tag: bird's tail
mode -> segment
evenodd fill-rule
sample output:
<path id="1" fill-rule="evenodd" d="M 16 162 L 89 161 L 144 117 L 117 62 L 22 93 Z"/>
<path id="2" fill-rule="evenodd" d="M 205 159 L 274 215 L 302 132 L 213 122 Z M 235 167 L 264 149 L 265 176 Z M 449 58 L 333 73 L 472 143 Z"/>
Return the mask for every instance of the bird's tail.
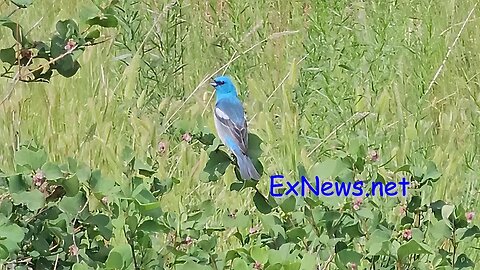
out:
<path id="1" fill-rule="evenodd" d="M 237 161 L 240 172 L 241 177 L 246 180 L 251 179 L 257 180 L 260 178 L 260 174 L 258 173 L 251 160 L 248 156 L 244 154 L 240 151 L 235 151 L 234 153 L 237 158 Z"/>

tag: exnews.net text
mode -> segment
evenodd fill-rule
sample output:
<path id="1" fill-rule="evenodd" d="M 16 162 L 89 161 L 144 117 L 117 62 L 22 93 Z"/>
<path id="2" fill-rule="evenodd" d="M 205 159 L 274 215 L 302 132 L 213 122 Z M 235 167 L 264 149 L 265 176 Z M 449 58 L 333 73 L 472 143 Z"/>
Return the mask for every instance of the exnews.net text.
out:
<path id="1" fill-rule="evenodd" d="M 322 183 L 317 175 L 314 181 L 309 181 L 306 176 L 301 176 L 301 181 L 282 181 L 286 183 L 281 183 L 274 181 L 277 180 L 284 179 L 284 175 L 272 175 L 270 178 L 270 195 L 274 197 L 280 197 L 293 195 L 296 196 L 304 196 L 309 193 L 319 196 L 321 195 L 326 197 L 333 196 L 352 196 L 357 197 L 380 196 L 384 197 L 387 196 L 391 197 L 400 195 L 404 197 L 407 196 L 407 187 L 410 183 L 404 177 L 399 183 L 391 181 L 389 182 L 372 181 L 367 185 L 371 188 L 365 189 L 366 186 L 364 181 L 360 180 L 353 182 L 336 182 L 324 181 Z"/>

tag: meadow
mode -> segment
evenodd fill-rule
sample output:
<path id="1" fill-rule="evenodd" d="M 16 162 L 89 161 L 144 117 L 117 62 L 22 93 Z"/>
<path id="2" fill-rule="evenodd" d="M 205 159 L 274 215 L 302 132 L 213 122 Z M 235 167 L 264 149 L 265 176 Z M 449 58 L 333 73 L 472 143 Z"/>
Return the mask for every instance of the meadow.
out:
<path id="1" fill-rule="evenodd" d="M 96 28 L 84 21 L 103 12 L 114 14 L 118 26 L 101 28 L 95 46 L 86 46 L 78 59 L 81 67 L 71 78 L 54 73 L 49 82 L 23 82 L 7 77 L 0 79 L 0 206 L 0 268 L 75 269 L 473 269 L 480 264 L 479 218 L 470 213 L 480 210 L 480 46 L 479 6 L 476 0 L 273 1 L 234 0 L 178 1 L 37 0 L 23 10 L 8 0 L 0 0 L 0 15 L 21 24 L 32 40 L 49 40 L 58 29 L 58 20 L 74 19 L 82 31 Z M 227 154 L 215 150 L 219 147 L 213 120 L 214 92 L 208 82 L 212 75 L 227 74 L 233 78 L 246 111 L 252 140 L 254 154 L 262 166 L 263 175 L 258 184 L 239 182 Z M 278 173 L 291 180 L 318 175 L 325 179 L 382 179 L 399 182 L 404 175 L 416 184 L 409 189 L 409 197 L 364 198 L 362 202 L 349 197 L 276 199 L 268 197 L 270 176 Z M 32 202 L 17 195 L 36 189 L 32 177 L 42 167 L 49 185 L 65 187 L 67 194 L 60 197 Z M 0 49 L 17 45 L 9 29 L 0 26 Z M 9 242 L 8 227 L 22 236 Z M 78 177 L 76 188 L 66 186 L 70 176 Z M 13 181 L 25 181 L 23 187 L 12 187 Z M 74 244 L 80 251 L 68 250 Z"/>

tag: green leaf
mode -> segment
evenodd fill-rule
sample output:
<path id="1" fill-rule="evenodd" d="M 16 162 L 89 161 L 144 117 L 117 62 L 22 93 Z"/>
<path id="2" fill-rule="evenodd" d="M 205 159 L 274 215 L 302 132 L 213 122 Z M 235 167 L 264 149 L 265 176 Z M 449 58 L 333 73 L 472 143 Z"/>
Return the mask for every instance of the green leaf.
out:
<path id="1" fill-rule="evenodd" d="M 402 260 L 406 257 L 413 254 L 431 254 L 430 247 L 423 243 L 419 243 L 415 240 L 413 239 L 408 242 L 400 246 L 397 251 L 397 255 L 400 260 Z"/>
<path id="2" fill-rule="evenodd" d="M 90 32 L 85 36 L 85 40 L 90 41 L 96 39 L 100 37 L 100 32 L 97 28 L 97 30 L 94 30 Z"/>
<path id="3" fill-rule="evenodd" d="M 254 199 L 254 203 L 257 209 L 260 213 L 267 214 L 271 212 L 272 208 L 265 197 L 258 191 L 257 191 L 254 196 L 253 201 Z"/>
<path id="4" fill-rule="evenodd" d="M 462 241 L 464 238 L 471 237 L 480 238 L 480 230 L 478 226 L 476 225 L 473 226 L 473 227 L 466 229 L 461 238 Z"/>
<path id="5" fill-rule="evenodd" d="M 266 247 L 253 246 L 250 252 L 251 256 L 254 260 L 263 264 L 267 263 L 268 259 L 268 252 L 266 248 Z"/>
<path id="6" fill-rule="evenodd" d="M 72 215 L 76 215 L 84 206 L 86 202 L 86 198 L 84 194 L 82 193 L 77 193 L 77 195 L 73 197 L 63 197 L 57 206 L 64 212 Z"/>
<path id="7" fill-rule="evenodd" d="M 25 148 L 21 149 L 15 153 L 15 162 L 17 165 L 24 166 L 29 166 L 31 170 L 36 170 L 44 165 L 47 159 L 47 155 L 44 150 L 33 151 Z"/>
<path id="8" fill-rule="evenodd" d="M 91 172 L 89 167 L 85 164 L 82 163 L 77 166 L 76 176 L 80 182 L 85 182 L 89 180 L 91 175 Z"/>
<path id="9" fill-rule="evenodd" d="M 328 159 L 320 163 L 316 163 L 312 168 L 312 174 L 319 177 L 321 181 L 325 181 L 325 180 L 330 178 L 334 178 L 340 175 L 343 171 L 348 169 L 346 165 L 339 159 L 333 160 L 335 159 Z"/>
<path id="10" fill-rule="evenodd" d="M 0 242 L 2 238 L 3 239 L 7 239 L 12 242 L 19 243 L 24 239 L 25 235 L 25 231 L 26 229 L 21 227 L 16 224 L 10 224 L 6 225 L 0 225 Z"/>
<path id="11" fill-rule="evenodd" d="M 13 198 L 15 204 L 23 204 L 27 206 L 31 211 L 35 211 L 43 207 L 45 203 L 45 197 L 43 193 L 38 190 L 31 190 L 33 191 L 24 192 L 20 193 L 12 194 L 12 198 Z"/>
<path id="12" fill-rule="evenodd" d="M 7 247 L 5 245 L 1 244 L 0 245 L 0 260 L 4 260 L 8 258 L 9 256 L 9 251 Z"/>
<path id="13" fill-rule="evenodd" d="M 42 167 L 42 171 L 44 172 L 47 179 L 48 180 L 55 180 L 59 179 L 64 178 L 64 175 L 58 165 L 54 164 L 50 162 L 46 162 Z"/>
<path id="14" fill-rule="evenodd" d="M 337 253 L 338 259 L 341 263 L 341 265 L 345 266 L 349 264 L 350 263 L 355 263 L 357 266 L 360 265 L 360 262 L 363 257 L 363 255 L 353 250 L 348 249 L 344 249 Z"/>
<path id="15" fill-rule="evenodd" d="M 448 239 L 452 234 L 452 230 L 447 224 L 444 219 L 436 222 L 435 223 L 433 219 L 431 229 L 429 230 L 431 235 L 432 235 L 435 240 Z"/>
<path id="16" fill-rule="evenodd" d="M 16 58 L 15 49 L 13 48 L 7 48 L 5 49 L 0 49 L 0 60 L 11 65 L 14 65 L 17 59 Z"/>
<path id="17" fill-rule="evenodd" d="M 455 206 L 446 204 L 448 205 L 446 205 L 443 206 L 441 211 L 443 219 L 448 221 L 451 215 L 454 211 L 455 210 Z"/>
<path id="18" fill-rule="evenodd" d="M 209 153 L 209 158 L 203 170 L 205 173 L 201 175 L 202 181 L 206 182 L 217 181 L 220 176 L 224 175 L 227 168 L 230 164 L 231 160 L 228 154 L 221 150 L 215 150 Z"/>
<path id="19" fill-rule="evenodd" d="M 96 170 L 92 172 L 90 179 L 90 184 L 91 188 L 94 193 L 98 193 L 103 195 L 111 193 L 112 190 L 115 185 L 115 181 L 113 179 L 107 178 L 102 177 L 100 170 Z"/>
<path id="20" fill-rule="evenodd" d="M 107 260 L 105 264 L 107 268 L 122 268 L 126 267 L 125 268 L 129 269 L 133 259 L 132 253 L 130 245 L 126 244 L 120 244 L 112 249 L 109 254 Z"/>
<path id="21" fill-rule="evenodd" d="M 102 27 L 111 28 L 113 28 L 118 26 L 118 21 L 114 15 L 108 14 L 104 14 L 104 15 L 95 17 L 87 20 L 86 23 L 92 26 L 94 25 L 98 25 Z"/>
<path id="22" fill-rule="evenodd" d="M 62 181 L 62 185 L 65 190 L 67 196 L 71 197 L 76 195 L 79 192 L 80 188 L 80 184 L 78 178 L 75 176 L 73 176 L 69 178 Z"/>
<path id="23" fill-rule="evenodd" d="M 291 212 L 295 210 L 296 202 L 296 197 L 294 196 L 289 196 L 280 204 L 280 208 L 286 213 L 287 213 Z"/>
<path id="24" fill-rule="evenodd" d="M 456 260 L 454 266 L 455 269 L 471 269 L 476 266 L 475 265 L 475 264 L 465 253 L 464 255 L 463 253 L 459 255 Z"/>
<path id="25" fill-rule="evenodd" d="M 56 29 L 60 36 L 61 37 L 62 37 L 64 41 L 68 40 L 69 38 L 76 37 L 78 36 L 79 30 L 78 26 L 76 22 L 70 19 L 66 20 L 61 20 L 56 23 Z"/>
<path id="26" fill-rule="evenodd" d="M 410 172 L 410 167 L 412 167 L 408 164 L 406 164 L 401 166 L 395 170 L 395 173 L 402 172 Z"/>
<path id="27" fill-rule="evenodd" d="M 138 228 L 138 230 L 149 232 L 166 232 L 170 231 L 166 226 L 162 225 L 157 222 L 153 220 L 145 220 Z"/>
<path id="28" fill-rule="evenodd" d="M 442 174 L 439 172 L 437 168 L 435 163 L 431 161 L 428 161 L 427 166 L 426 172 L 424 176 L 423 177 L 422 181 L 429 180 L 438 180 Z"/>
<path id="29" fill-rule="evenodd" d="M 29 187 L 30 185 L 26 183 L 26 182 L 21 174 L 16 174 L 18 175 L 15 175 L 8 177 L 8 189 L 10 193 L 15 194 L 13 193 L 18 193 L 26 191 Z"/>
<path id="30" fill-rule="evenodd" d="M 361 228 L 359 222 L 356 222 L 350 225 L 345 225 L 342 230 L 342 231 L 346 233 L 353 239 L 360 237 L 361 237 L 364 235 L 361 230 Z"/>
<path id="31" fill-rule="evenodd" d="M 83 262 L 81 263 L 76 263 L 72 266 L 72 270 L 86 270 L 90 269 L 88 265 Z"/>
<path id="32" fill-rule="evenodd" d="M 10 0 L 11 2 L 21 8 L 25 8 L 33 3 L 33 0 Z"/>
<path id="33" fill-rule="evenodd" d="M 10 29 L 12 33 L 13 38 L 24 47 L 30 47 L 31 43 L 26 37 L 23 30 L 22 26 L 8 19 L 0 18 L 0 25 L 2 25 Z"/>
<path id="34" fill-rule="evenodd" d="M 235 258 L 232 263 L 233 269 L 238 270 L 250 270 L 250 267 L 248 265 L 243 259 L 239 258 Z"/>

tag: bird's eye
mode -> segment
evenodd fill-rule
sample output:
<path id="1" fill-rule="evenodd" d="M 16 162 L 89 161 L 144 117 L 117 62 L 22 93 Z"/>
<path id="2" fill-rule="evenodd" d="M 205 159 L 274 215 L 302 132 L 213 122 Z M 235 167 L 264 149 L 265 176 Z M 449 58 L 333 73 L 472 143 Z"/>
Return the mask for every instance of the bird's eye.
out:
<path id="1" fill-rule="evenodd" d="M 214 81 L 218 84 L 216 85 L 221 85 L 225 84 L 225 81 Z"/>

